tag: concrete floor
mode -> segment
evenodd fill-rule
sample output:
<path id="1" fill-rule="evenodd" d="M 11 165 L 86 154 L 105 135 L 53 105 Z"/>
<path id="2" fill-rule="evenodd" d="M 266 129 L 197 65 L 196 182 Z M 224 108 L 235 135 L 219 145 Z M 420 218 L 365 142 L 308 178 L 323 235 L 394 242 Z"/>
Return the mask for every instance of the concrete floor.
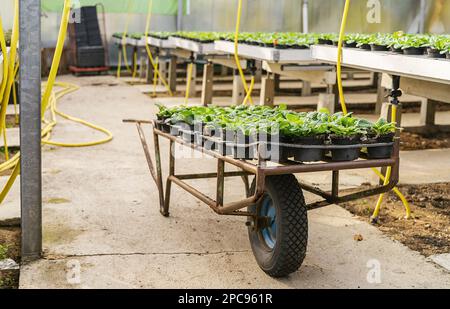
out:
<path id="1" fill-rule="evenodd" d="M 385 237 L 375 228 L 353 217 L 337 205 L 309 212 L 310 236 L 307 258 L 299 271 L 285 279 L 276 280 L 265 275 L 258 267 L 253 257 L 247 237 L 243 218 L 219 217 L 194 198 L 177 188 L 173 190 L 170 218 L 164 218 L 159 213 L 156 190 L 149 174 L 135 126 L 121 123 L 124 118 L 152 119 L 156 109 L 154 103 L 180 102 L 180 99 L 151 99 L 141 93 L 137 87 L 131 87 L 110 77 L 76 78 L 64 75 L 59 80 L 81 84 L 82 90 L 62 98 L 60 106 L 62 110 L 110 129 L 114 135 L 113 142 L 101 146 L 79 149 L 45 147 L 43 158 L 44 174 L 43 188 L 44 206 L 44 243 L 46 258 L 21 267 L 20 288 L 130 288 L 135 287 L 158 288 L 407 288 L 450 288 L 450 274 L 406 247 Z M 56 128 L 53 135 L 56 140 L 81 141 L 94 139 L 101 136 L 84 128 L 63 121 Z M 215 161 L 210 159 L 180 159 L 177 172 L 212 171 L 215 167 Z M 428 177 L 437 181 L 449 181 L 450 162 L 447 150 L 431 153 L 442 158 L 441 165 L 428 172 Z M 365 171 L 353 171 L 342 177 L 345 187 L 354 186 L 375 179 Z M 238 179 L 226 181 L 227 201 L 237 200 L 244 195 Z M 4 207 L 0 207 L 0 218 L 4 209 L 16 209 L 19 202 L 17 181 Z M 199 180 L 192 183 L 206 193 L 213 194 L 214 186 L 211 181 Z M 329 184 L 329 175 L 318 173 L 304 179 L 323 185 Z M 375 265 L 380 267 L 380 281 L 374 284 L 366 278 Z M 414 165 L 414 160 L 425 153 L 402 153 L 403 161 Z M 364 241 L 354 241 L 354 234 L 361 234 Z M 162 153 L 167 153 L 167 143 L 162 142 Z M 68 280 L 74 273 L 81 281 Z M 404 180 L 412 180 L 418 176 L 410 175 Z M 442 171 L 440 175 L 432 175 L 435 170 Z"/>

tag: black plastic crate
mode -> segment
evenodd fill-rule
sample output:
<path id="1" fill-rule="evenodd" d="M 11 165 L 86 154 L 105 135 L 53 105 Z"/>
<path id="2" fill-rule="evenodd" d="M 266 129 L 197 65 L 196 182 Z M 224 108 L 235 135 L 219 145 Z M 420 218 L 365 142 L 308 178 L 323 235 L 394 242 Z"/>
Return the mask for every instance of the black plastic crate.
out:
<path id="1" fill-rule="evenodd" d="M 105 66 L 105 52 L 103 46 L 92 46 L 87 47 L 82 47 L 78 48 L 77 53 L 77 65 L 80 67 L 101 67 Z"/>

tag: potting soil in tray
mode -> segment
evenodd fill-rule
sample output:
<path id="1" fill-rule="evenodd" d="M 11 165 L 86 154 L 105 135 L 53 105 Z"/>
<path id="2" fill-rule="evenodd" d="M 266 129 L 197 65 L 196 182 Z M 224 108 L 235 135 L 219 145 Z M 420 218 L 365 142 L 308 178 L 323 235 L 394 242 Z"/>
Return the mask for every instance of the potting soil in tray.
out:
<path id="1" fill-rule="evenodd" d="M 216 144 L 216 149 L 219 153 L 219 154 L 223 156 L 232 155 L 233 151 L 232 147 L 228 142 L 222 141 L 218 141 L 214 144 Z"/>
<path id="2" fill-rule="evenodd" d="M 250 160 L 257 158 L 257 149 L 256 145 L 239 145 L 237 144 L 232 146 L 232 154 L 233 158 L 237 159 Z"/>

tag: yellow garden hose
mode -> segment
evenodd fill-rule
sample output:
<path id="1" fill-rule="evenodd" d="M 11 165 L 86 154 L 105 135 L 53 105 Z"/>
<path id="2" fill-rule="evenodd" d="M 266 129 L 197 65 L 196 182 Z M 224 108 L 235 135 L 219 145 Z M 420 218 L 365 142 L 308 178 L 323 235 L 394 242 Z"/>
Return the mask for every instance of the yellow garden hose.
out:
<path id="1" fill-rule="evenodd" d="M 347 114 L 347 110 L 345 100 L 342 81 L 342 70 L 341 66 L 342 56 L 342 48 L 345 35 L 345 31 L 347 20 L 348 13 L 350 4 L 350 0 L 346 0 L 344 8 L 343 18 L 342 19 L 339 37 L 338 45 L 337 74 L 337 78 L 339 94 L 341 107 L 344 114 Z"/>
<path id="2" fill-rule="evenodd" d="M 249 90 L 246 95 L 243 102 L 243 105 L 246 105 L 249 100 L 251 99 L 251 95 L 254 87 L 255 82 L 255 78 L 256 77 L 252 76 L 249 88 Z"/>
<path id="3" fill-rule="evenodd" d="M 347 110 L 345 100 L 342 81 L 342 51 L 343 43 L 345 35 L 345 29 L 347 21 L 348 13 L 350 5 L 350 0 L 346 0 L 343 14 L 339 38 L 338 47 L 337 72 L 337 78 L 340 101 L 343 113 L 347 115 Z M 410 207 L 408 202 L 404 196 L 396 186 L 393 190 L 396 193 L 402 202 L 405 208 L 406 214 L 405 218 L 409 219 L 411 215 Z M 380 178 L 386 186 L 389 182 L 392 171 L 392 166 L 387 168 L 386 176 L 384 176 L 375 168 L 371 168 Z M 385 194 L 380 195 L 373 213 L 371 217 L 372 221 L 376 221 L 378 217 L 384 195 Z M 391 122 L 396 122 L 397 107 L 394 105 L 392 105 Z"/>
<path id="4" fill-rule="evenodd" d="M 12 89 L 14 85 L 15 77 L 15 69 L 17 54 L 17 48 L 19 37 L 19 20 L 18 16 L 19 8 L 19 4 L 18 0 L 14 0 L 14 14 L 13 31 L 11 39 L 11 44 L 7 70 L 8 71 L 7 76 L 6 87 L 3 94 L 2 98 L 3 100 L 1 105 L 0 120 L 0 134 L 2 135 L 4 143 L 4 152 L 6 160 L 9 160 L 9 153 L 6 132 L 6 113 L 10 98 Z M 8 57 L 7 53 L 4 54 L 4 60 Z"/>
<path id="5" fill-rule="evenodd" d="M 247 84 L 245 76 L 241 65 L 240 62 L 238 51 L 238 46 L 239 46 L 238 42 L 239 38 L 240 25 L 242 12 L 242 0 L 239 0 L 238 5 L 237 15 L 236 22 L 236 27 L 234 41 L 234 56 L 236 64 L 236 65 L 238 69 L 243 86 L 246 93 L 246 98 L 248 97 L 249 102 L 253 105 L 253 101 L 251 97 L 251 92 L 249 95 L 249 90 L 250 90 Z"/>
<path id="6" fill-rule="evenodd" d="M 137 60 L 138 62 L 137 55 L 137 50 L 134 50 L 133 55 L 133 69 L 132 78 L 135 78 L 137 74 Z"/>
<path id="7" fill-rule="evenodd" d="M 155 64 L 156 66 L 154 70 L 153 71 L 153 96 L 156 97 L 156 90 L 158 79 L 158 75 L 157 71 L 159 70 L 159 57 L 156 57 L 155 60 Z"/>
<path id="8" fill-rule="evenodd" d="M 19 122 L 19 115 L 17 105 L 17 93 L 16 84 L 14 81 L 12 90 L 13 98 L 14 109 L 15 117 L 15 121 L 17 125 Z M 14 75 L 15 76 L 14 80 L 16 81 L 19 67 L 19 61 L 17 61 L 17 63 Z"/>
<path id="9" fill-rule="evenodd" d="M 8 83 L 8 73 L 9 69 L 8 60 L 8 56 L 5 38 L 3 30 L 2 19 L 0 15 L 0 45 L 3 57 L 3 73 L 2 82 L 0 88 L 0 98 L 3 98 L 4 93 L 7 85 Z M 7 145 L 6 130 L 6 124 L 2 122 L 3 128 L 4 148 L 6 161 L 10 160 L 9 159 L 9 154 Z M 13 93 L 14 97 L 15 93 Z M 3 104 L 3 102 L 0 103 Z"/>
<path id="10" fill-rule="evenodd" d="M 185 104 L 187 104 L 190 96 L 191 80 L 192 82 L 193 69 L 194 63 L 192 62 L 190 62 L 188 66 L 188 71 L 186 87 L 185 96 Z"/>
<path id="11" fill-rule="evenodd" d="M 3 57 L 3 71 L 2 82 L 0 88 L 0 98 L 4 98 L 3 97 L 8 81 L 8 67 L 9 69 L 8 60 L 8 55 L 5 37 L 3 30 L 2 19 L 1 14 L 0 16 L 0 46 Z M 1 100 L 0 104 L 4 103 Z"/>
<path id="12" fill-rule="evenodd" d="M 120 78 L 121 76 L 121 69 L 122 55 L 122 51 L 123 50 L 119 49 L 118 54 L 118 61 L 117 74 L 117 78 Z"/>
<path id="13" fill-rule="evenodd" d="M 43 131 L 44 137 L 42 142 L 45 144 L 64 147 L 85 147 L 103 144 L 111 141 L 113 137 L 112 133 L 108 130 L 102 127 L 98 126 L 76 117 L 71 116 L 58 110 L 57 107 L 57 101 L 63 96 L 75 91 L 80 88 L 76 85 L 66 83 L 56 82 L 55 81 L 55 85 L 58 86 L 63 87 L 63 90 L 54 94 L 51 99 L 49 107 L 51 112 L 52 117 L 51 121 Z M 57 123 L 56 118 L 56 114 L 66 119 L 83 125 L 103 133 L 107 136 L 106 137 L 97 141 L 80 143 L 66 143 L 53 141 L 49 140 L 49 136 L 48 135 Z"/>
<path id="14" fill-rule="evenodd" d="M 149 0 L 148 5 L 147 17 L 146 24 L 145 33 L 144 38 L 145 36 L 145 46 L 148 57 L 156 75 L 161 81 L 167 90 L 170 96 L 173 96 L 173 93 L 170 88 L 167 82 L 160 72 L 158 67 L 154 59 L 149 46 L 148 43 L 149 33 L 151 21 L 153 2 L 152 0 Z"/>
<path id="15" fill-rule="evenodd" d="M 131 19 L 131 12 L 133 5 L 133 0 L 128 0 L 128 10 L 126 19 L 125 24 L 125 28 L 122 36 L 121 43 L 122 50 L 119 52 L 119 56 L 123 56 L 125 66 L 127 70 L 131 73 L 133 73 L 128 63 L 128 61 L 127 56 L 128 58 L 126 47 L 127 49 L 127 37 L 130 19 Z M 117 70 L 117 74 L 120 78 L 120 65 Z"/>

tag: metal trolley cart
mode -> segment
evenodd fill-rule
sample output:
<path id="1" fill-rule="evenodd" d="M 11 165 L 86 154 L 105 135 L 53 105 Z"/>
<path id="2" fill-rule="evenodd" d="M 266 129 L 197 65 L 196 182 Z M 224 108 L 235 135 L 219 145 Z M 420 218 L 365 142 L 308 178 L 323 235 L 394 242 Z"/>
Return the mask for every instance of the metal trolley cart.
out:
<path id="1" fill-rule="evenodd" d="M 129 123 L 136 123 L 150 171 L 159 191 L 160 212 L 164 216 L 169 216 L 169 211 L 172 183 L 177 185 L 206 204 L 219 215 L 245 216 L 251 245 L 255 257 L 261 269 L 271 276 L 276 277 L 286 276 L 299 268 L 306 254 L 308 233 L 307 211 L 329 205 L 342 203 L 390 191 L 399 181 L 399 138 L 395 138 L 393 143 L 367 145 L 363 144 L 350 146 L 315 146 L 332 149 L 343 147 L 372 147 L 389 146 L 393 147 L 392 154 L 388 159 L 368 159 L 366 154 L 362 152 L 356 161 L 334 162 L 330 159 L 315 163 L 302 163 L 289 160 L 282 163 L 274 163 L 262 158 L 262 144 L 256 142 L 257 158 L 253 160 L 236 159 L 232 156 L 225 155 L 211 147 L 207 147 L 205 143 L 187 139 L 182 135 L 187 132 L 180 130 L 173 132 L 163 131 L 158 121 L 132 120 L 123 120 Z M 392 166 L 392 175 L 388 184 L 375 187 L 343 195 L 339 194 L 339 173 L 343 170 Z M 203 174 L 176 174 L 175 169 L 175 143 L 189 147 L 217 159 L 217 171 Z M 241 177 L 247 196 L 240 201 L 224 204 L 224 177 Z M 332 173 L 331 191 L 327 192 L 317 187 L 298 181 L 294 174 L 316 172 L 327 171 Z M 199 191 L 185 181 L 204 178 L 217 179 L 216 198 L 210 197 Z M 170 142 L 169 161 L 169 174 L 167 178 L 164 193 L 160 148 L 160 138 Z M 143 130 L 144 123 L 152 125 L 155 154 L 154 163 Z M 321 197 L 319 201 L 308 204 L 305 201 L 302 189 Z M 225 172 L 225 163 L 237 167 L 239 171 Z M 197 141 L 212 139 L 197 131 Z M 302 147 L 297 145 L 289 145 L 293 147 Z M 254 177 L 250 183 L 250 176 Z"/>

